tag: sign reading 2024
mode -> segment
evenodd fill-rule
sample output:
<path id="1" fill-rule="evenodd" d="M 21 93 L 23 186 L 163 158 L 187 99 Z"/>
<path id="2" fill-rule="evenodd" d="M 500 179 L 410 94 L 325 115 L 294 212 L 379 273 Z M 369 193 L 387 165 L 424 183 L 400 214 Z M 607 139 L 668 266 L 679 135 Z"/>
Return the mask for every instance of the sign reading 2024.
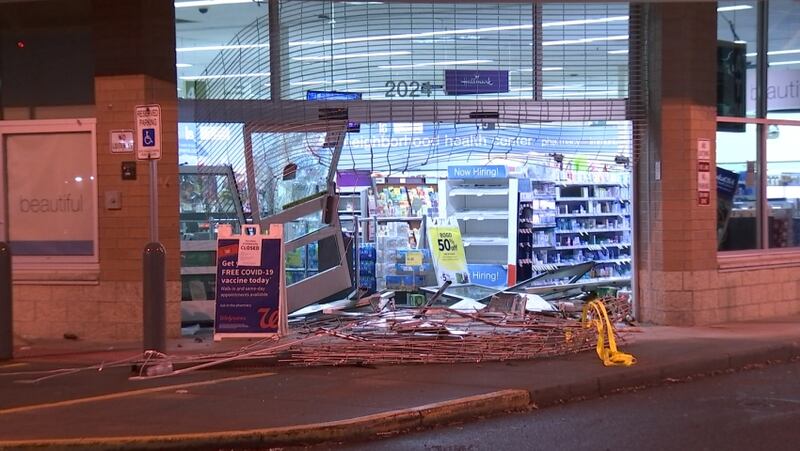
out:
<path id="1" fill-rule="evenodd" d="M 430 97 L 432 93 L 433 87 L 430 82 L 424 82 L 400 80 L 390 80 L 385 83 L 386 90 L 384 95 L 389 98 L 398 97 Z"/>

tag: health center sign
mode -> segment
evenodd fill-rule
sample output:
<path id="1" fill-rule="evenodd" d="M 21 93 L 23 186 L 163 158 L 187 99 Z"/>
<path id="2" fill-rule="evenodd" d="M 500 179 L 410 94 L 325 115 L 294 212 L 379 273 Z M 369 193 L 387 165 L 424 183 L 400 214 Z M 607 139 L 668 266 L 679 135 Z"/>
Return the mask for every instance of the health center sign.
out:
<path id="1" fill-rule="evenodd" d="M 287 328 L 287 312 L 283 250 L 282 227 L 272 227 L 269 235 L 261 235 L 259 226 L 243 226 L 244 235 L 231 235 L 221 230 L 218 237 L 217 253 L 215 330 L 214 339 L 237 337 L 245 338 L 284 335 Z"/>

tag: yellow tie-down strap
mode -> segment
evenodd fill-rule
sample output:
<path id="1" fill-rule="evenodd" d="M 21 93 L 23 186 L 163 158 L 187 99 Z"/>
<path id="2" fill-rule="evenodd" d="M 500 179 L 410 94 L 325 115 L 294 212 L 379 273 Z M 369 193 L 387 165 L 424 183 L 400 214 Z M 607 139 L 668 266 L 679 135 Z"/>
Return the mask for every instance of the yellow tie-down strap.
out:
<path id="1" fill-rule="evenodd" d="M 590 302 L 584 306 L 582 313 L 582 324 L 586 327 L 596 326 L 598 333 L 598 337 L 596 350 L 598 355 L 603 362 L 605 366 L 630 366 L 636 363 L 636 359 L 633 355 L 620 352 L 617 347 L 613 328 L 610 321 L 604 304 L 598 300 Z M 592 313 L 592 319 L 588 318 L 590 313 Z M 606 336 L 608 343 L 608 347 L 606 347 Z"/>

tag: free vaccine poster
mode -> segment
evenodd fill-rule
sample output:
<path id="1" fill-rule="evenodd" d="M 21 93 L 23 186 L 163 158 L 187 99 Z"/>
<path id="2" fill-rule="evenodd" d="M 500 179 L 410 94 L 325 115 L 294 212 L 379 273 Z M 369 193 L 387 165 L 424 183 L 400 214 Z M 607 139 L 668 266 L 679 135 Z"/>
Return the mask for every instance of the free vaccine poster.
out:
<path id="1" fill-rule="evenodd" d="M 287 319 L 283 259 L 283 245 L 281 239 L 262 236 L 260 246 L 260 260 L 258 266 L 251 266 L 247 260 L 243 263 L 240 259 L 240 240 L 254 240 L 251 235 L 218 239 L 217 251 L 217 272 L 215 326 L 215 340 L 228 337 L 260 337 L 284 333 Z"/>

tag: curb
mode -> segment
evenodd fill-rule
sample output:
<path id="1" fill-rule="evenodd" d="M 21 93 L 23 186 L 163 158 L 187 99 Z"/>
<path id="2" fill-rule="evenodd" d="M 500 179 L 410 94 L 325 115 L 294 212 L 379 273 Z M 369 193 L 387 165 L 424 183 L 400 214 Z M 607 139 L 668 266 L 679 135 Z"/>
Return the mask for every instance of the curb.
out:
<path id="1" fill-rule="evenodd" d="M 526 390 L 509 389 L 490 393 L 462 398 L 405 409 L 386 412 L 344 420 L 287 427 L 224 432 L 132 437 L 104 437 L 68 439 L 10 441 L 0 441 L 0 450 L 25 450 L 51 448 L 74 450 L 117 450 L 121 451 L 151 449 L 211 449 L 235 447 L 263 447 L 283 445 L 299 445 L 369 437 L 385 433 L 393 433 L 419 427 L 436 425 L 476 416 L 497 414 L 505 412 L 526 410 L 531 407 L 530 393 Z"/>
<path id="2" fill-rule="evenodd" d="M 597 398 L 610 395 L 626 389 L 658 385 L 666 381 L 680 381 L 691 377 L 742 369 L 749 366 L 773 362 L 784 362 L 800 357 L 800 342 L 793 341 L 776 345 L 772 344 L 750 348 L 741 352 L 725 353 L 714 358 L 698 357 L 659 366 L 645 367 L 634 366 L 584 381 L 568 384 L 545 387 L 531 391 L 531 401 L 537 407 L 546 407 L 561 404 L 571 400 Z"/>

